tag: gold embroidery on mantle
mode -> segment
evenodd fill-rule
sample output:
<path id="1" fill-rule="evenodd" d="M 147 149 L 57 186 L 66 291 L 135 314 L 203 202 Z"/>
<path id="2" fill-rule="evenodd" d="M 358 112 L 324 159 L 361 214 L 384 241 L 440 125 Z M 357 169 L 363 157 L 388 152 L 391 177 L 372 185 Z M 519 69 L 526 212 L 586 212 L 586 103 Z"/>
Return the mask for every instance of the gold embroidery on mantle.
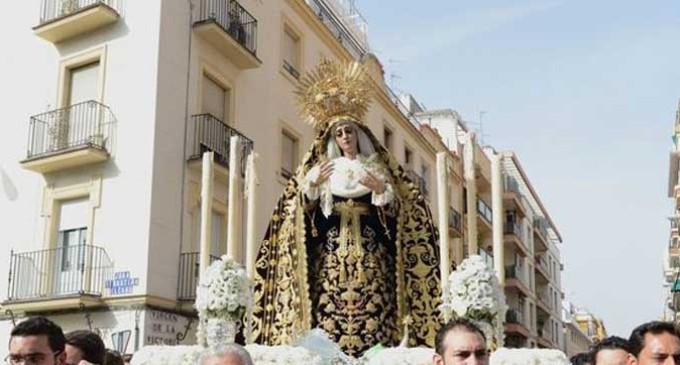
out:
<path id="1" fill-rule="evenodd" d="M 325 143 L 330 134 L 327 130 L 321 132 L 305 156 L 294 177 L 290 179 L 275 209 L 267 232 L 258 252 L 256 263 L 254 298 L 253 337 L 257 343 L 272 345 L 289 344 L 295 335 L 311 327 L 315 314 L 311 306 L 310 290 L 316 285 L 309 282 L 308 259 L 305 237 L 304 201 L 300 193 L 300 183 L 306 172 L 325 156 Z M 388 213 L 397 222 L 394 235 L 396 250 L 394 261 L 396 276 L 396 318 L 366 318 L 365 329 L 370 333 L 376 329 L 384 327 L 382 321 L 396 324 L 386 336 L 391 343 L 396 343 L 404 335 L 400 325 L 406 315 L 410 315 L 412 323 L 409 327 L 409 346 L 434 346 L 434 337 L 440 325 L 438 306 L 441 300 L 441 290 L 438 266 L 437 232 L 432 223 L 430 211 L 418 188 L 409 181 L 403 170 L 392 156 L 381 146 L 367 127 L 360 125 L 375 146 L 392 180 L 396 198 Z M 339 297 L 346 306 L 347 319 L 327 320 L 318 326 L 322 328 L 341 327 L 353 331 L 361 319 L 354 312 L 358 300 L 357 294 L 363 288 L 368 288 L 372 282 L 372 272 L 364 264 L 365 285 L 361 286 L 354 279 L 359 272 L 356 265 L 347 265 L 347 286 Z M 350 336 L 342 340 L 341 346 L 345 349 L 357 348 L 359 340 Z M 327 272 L 326 285 L 336 285 L 340 271 Z M 363 252 L 361 260 L 368 264 L 371 255 Z M 375 344 L 377 339 L 365 338 L 364 342 Z M 353 230 L 354 243 L 360 241 Z M 357 260 L 354 256 L 348 255 L 346 259 Z M 336 305 L 331 300 L 323 305 Z M 366 232 L 359 232 L 364 241 Z"/>

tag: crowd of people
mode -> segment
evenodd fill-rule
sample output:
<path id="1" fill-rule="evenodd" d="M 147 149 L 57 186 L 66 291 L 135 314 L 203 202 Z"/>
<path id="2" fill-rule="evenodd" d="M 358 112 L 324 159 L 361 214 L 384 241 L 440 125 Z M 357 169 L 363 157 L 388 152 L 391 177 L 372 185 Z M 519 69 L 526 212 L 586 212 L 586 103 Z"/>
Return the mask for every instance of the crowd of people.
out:
<path id="1" fill-rule="evenodd" d="M 123 365 L 124 361 L 120 354 L 106 348 L 98 334 L 85 330 L 76 330 L 65 334 L 59 326 L 45 317 L 38 316 L 27 319 L 15 326 L 11 332 L 9 344 L 9 353 L 5 360 L 8 365 Z M 573 365 L 659 365 L 680 364 L 680 333 L 674 323 L 654 321 L 635 327 L 628 340 L 616 336 L 608 337 L 597 343 L 587 352 L 573 356 L 570 360 Z M 471 321 L 463 318 L 450 321 L 440 328 L 436 336 L 435 345 L 435 353 L 432 360 L 433 365 L 485 365 L 489 363 L 489 351 L 486 346 L 486 339 L 483 331 Z M 199 365 L 254 365 L 252 359 L 245 348 L 237 344 L 224 344 L 205 349 L 199 360 Z"/>
<path id="2" fill-rule="evenodd" d="M 680 364 L 680 333 L 675 325 L 669 322 L 652 321 L 642 324 L 633 330 L 628 340 L 614 336 L 606 338 L 596 343 L 589 351 L 573 356 L 570 360 L 572 365 L 672 365 Z M 437 336 L 437 346 L 433 361 L 435 365 L 487 365 L 489 360 L 484 333 L 473 324 L 463 319 L 450 322 L 441 329 Z"/>
<path id="3" fill-rule="evenodd" d="M 36 316 L 28 319 L 16 325 L 10 333 L 9 352 L 4 361 L 9 365 L 124 365 L 125 361 L 120 354 L 107 348 L 98 334 L 87 330 L 77 330 L 65 333 L 60 326 L 42 316 Z M 212 348 L 206 349 L 200 358 L 200 365 L 254 365 L 246 349 L 237 344 L 225 344 Z"/>
<path id="4" fill-rule="evenodd" d="M 680 333 L 674 323 L 654 321 L 640 325 L 633 330 L 627 340 L 623 338 L 615 336 L 608 337 L 597 343 L 587 352 L 576 355 L 570 358 L 572 365 L 635 365 L 680 364 Z"/>
<path id="5" fill-rule="evenodd" d="M 9 345 L 9 353 L 5 359 L 6 363 L 12 365 L 121 365 L 125 363 L 123 357 L 115 351 L 106 348 L 98 333 L 86 330 L 78 330 L 64 333 L 61 327 L 43 316 L 36 316 L 23 321 L 15 326 L 11 331 Z"/>

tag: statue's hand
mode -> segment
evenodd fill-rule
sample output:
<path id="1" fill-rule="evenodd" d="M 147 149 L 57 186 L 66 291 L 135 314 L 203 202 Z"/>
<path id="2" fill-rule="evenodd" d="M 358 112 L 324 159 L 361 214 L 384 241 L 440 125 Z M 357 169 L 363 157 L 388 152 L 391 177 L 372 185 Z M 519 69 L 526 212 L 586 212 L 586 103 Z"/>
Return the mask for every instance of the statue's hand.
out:
<path id="1" fill-rule="evenodd" d="M 364 185 L 370 189 L 374 192 L 378 194 L 383 194 L 385 190 L 385 185 L 382 180 L 378 178 L 372 173 L 368 171 L 363 171 L 365 172 L 360 179 L 360 183 Z"/>
<path id="2" fill-rule="evenodd" d="M 333 171 L 333 166 L 334 166 L 332 161 L 327 161 L 320 164 L 320 171 L 316 180 L 311 182 L 311 186 L 313 187 L 317 187 L 325 182 L 332 175 Z"/>

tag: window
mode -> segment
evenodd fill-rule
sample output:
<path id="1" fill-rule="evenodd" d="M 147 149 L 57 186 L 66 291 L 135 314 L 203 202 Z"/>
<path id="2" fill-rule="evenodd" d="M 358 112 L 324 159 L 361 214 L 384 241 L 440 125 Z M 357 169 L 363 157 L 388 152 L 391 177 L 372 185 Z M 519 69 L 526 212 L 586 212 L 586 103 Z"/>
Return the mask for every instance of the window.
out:
<path id="1" fill-rule="evenodd" d="M 483 248 L 480 248 L 479 251 L 480 256 L 481 256 L 486 264 L 489 268 L 493 268 L 494 266 L 493 254 L 490 248 L 487 252 L 487 250 Z"/>
<path id="2" fill-rule="evenodd" d="M 226 218 L 224 214 L 220 212 L 213 210 L 211 217 L 211 248 L 210 252 L 212 256 L 217 257 L 221 257 L 225 253 L 224 249 L 226 246 L 225 226 Z"/>
<path id="3" fill-rule="evenodd" d="M 286 131 L 282 131 L 281 140 L 281 154 L 282 158 L 281 163 L 281 175 L 287 179 L 293 176 L 298 159 L 298 139 Z"/>
<path id="4" fill-rule="evenodd" d="M 69 69 L 68 92 L 66 100 L 65 99 L 66 105 L 72 105 L 91 100 L 98 100 L 99 96 L 99 73 L 100 65 L 99 61 L 94 62 Z"/>
<path id="5" fill-rule="evenodd" d="M 230 90 L 223 86 L 205 73 L 203 76 L 202 83 L 201 105 L 202 109 L 201 112 L 212 115 L 214 117 L 226 123 L 229 123 L 228 117 L 230 113 L 229 106 L 230 94 Z"/>
<path id="6" fill-rule="evenodd" d="M 300 71 L 301 67 L 300 62 L 301 38 L 289 27 L 284 25 L 283 56 L 283 68 L 292 76 L 297 79 L 300 77 Z"/>
<path id="7" fill-rule="evenodd" d="M 389 151 L 393 150 L 392 149 L 393 141 L 393 133 L 389 128 L 385 127 L 384 126 L 383 133 L 383 139 L 384 147 Z"/>
<path id="8" fill-rule="evenodd" d="M 425 196 L 429 196 L 430 177 L 430 173 L 429 166 L 427 165 L 423 162 L 421 165 L 421 170 L 422 184 L 421 189 L 422 191 Z"/>
<path id="9" fill-rule="evenodd" d="M 406 168 L 407 169 L 411 169 L 412 159 L 412 151 L 407 147 L 405 147 L 404 150 L 404 164 Z"/>
<path id="10" fill-rule="evenodd" d="M 85 250 L 84 246 L 87 242 L 88 210 L 89 198 L 81 198 L 64 201 L 60 204 L 59 219 L 57 238 L 57 245 L 54 255 L 56 265 L 53 266 L 54 273 L 53 278 L 55 284 L 54 289 L 58 294 L 65 294 L 77 291 L 80 281 L 85 262 Z"/>

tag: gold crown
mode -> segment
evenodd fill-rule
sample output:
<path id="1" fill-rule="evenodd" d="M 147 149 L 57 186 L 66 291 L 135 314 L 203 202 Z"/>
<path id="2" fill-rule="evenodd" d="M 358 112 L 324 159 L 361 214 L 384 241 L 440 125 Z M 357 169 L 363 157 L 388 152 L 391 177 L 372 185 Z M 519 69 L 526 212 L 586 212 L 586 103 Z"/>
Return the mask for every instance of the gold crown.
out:
<path id="1" fill-rule="evenodd" d="M 370 104 L 371 92 L 369 79 L 363 66 L 356 62 L 340 64 L 323 58 L 315 69 L 305 74 L 295 92 L 301 113 L 317 130 L 323 130 L 336 121 L 342 119 L 351 119 L 361 124 Z"/>

